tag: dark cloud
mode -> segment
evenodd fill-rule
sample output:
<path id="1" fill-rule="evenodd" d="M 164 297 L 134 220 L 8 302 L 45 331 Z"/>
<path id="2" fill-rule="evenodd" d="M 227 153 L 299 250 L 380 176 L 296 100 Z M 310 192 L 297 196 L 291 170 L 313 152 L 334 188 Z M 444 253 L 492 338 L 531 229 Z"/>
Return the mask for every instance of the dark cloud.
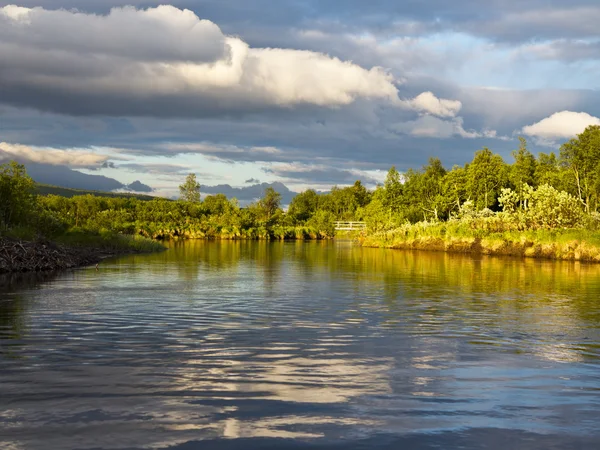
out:
<path id="1" fill-rule="evenodd" d="M 363 68 L 348 61 L 344 62 L 322 53 L 280 48 L 249 48 L 247 43 L 236 37 L 224 36 L 215 23 L 201 19 L 190 11 L 164 5 L 146 10 L 130 8 L 112 10 L 108 15 L 87 14 L 64 10 L 32 9 L 10 6 L 0 9 L 0 59 L 10 61 L 9 65 L 0 65 L 0 97 L 5 104 L 73 115 L 94 115 L 176 117 L 213 117 L 221 115 L 236 115 L 264 110 L 290 109 L 305 105 L 332 108 L 347 106 L 360 99 L 398 104 L 397 90 L 393 78 L 381 68 Z"/>
<path id="2" fill-rule="evenodd" d="M 597 20 L 594 15 L 599 7 L 597 0 L 573 0 L 566 6 L 564 0 L 491 0 L 484 3 L 477 0 L 425 0 L 417 2 L 382 0 L 367 2 L 360 0 L 282 0 L 275 2 L 268 0 L 171 0 L 167 3 L 183 8 L 190 8 L 203 17 L 218 23 L 227 33 L 236 34 L 249 39 L 257 29 L 270 36 L 269 30 L 304 29 L 322 29 L 341 33 L 369 31 L 374 33 L 421 36 L 443 31 L 462 32 L 495 39 L 513 41 L 525 41 L 542 38 L 598 36 Z M 84 11 L 106 13 L 113 6 L 134 5 L 140 7 L 155 6 L 165 2 L 148 0 L 85 0 L 49 0 L 44 2 L 45 8 L 77 8 Z M 39 6 L 39 1 L 21 0 L 19 4 L 25 6 Z M 0 6 L 13 3 L 12 1 L 2 1 Z"/>
<path id="3" fill-rule="evenodd" d="M 244 182 L 247 184 L 260 184 L 260 180 L 253 178 L 251 178 L 247 180 Z"/>
<path id="4" fill-rule="evenodd" d="M 261 163 L 288 184 L 368 182 L 369 170 L 387 170 L 392 164 L 402 169 L 424 165 L 429 156 L 439 156 L 447 167 L 469 161 L 475 151 L 486 145 L 509 160 L 518 131 L 559 111 L 583 111 L 600 118 L 600 93 L 593 90 L 556 88 L 568 84 L 577 87 L 579 77 L 597 72 L 600 4 L 595 0 L 575 0 L 566 7 L 563 0 L 492 0 L 483 3 L 475 0 L 405 2 L 393 0 L 270 1 L 212 0 L 172 0 L 174 6 L 193 9 L 200 18 L 211 20 L 227 35 L 239 36 L 253 48 L 281 48 L 319 52 L 356 63 L 355 70 L 377 66 L 388 67 L 395 78 L 396 99 L 411 99 L 428 90 L 440 98 L 461 101 L 461 109 L 444 117 L 429 115 L 415 108 L 400 107 L 387 97 L 352 93 L 349 103 L 339 99 L 356 88 L 334 91 L 345 77 L 333 70 L 330 83 L 293 85 L 291 90 L 281 88 L 285 79 L 268 79 L 267 89 L 248 82 L 262 80 L 276 62 L 301 80 L 317 70 L 312 66 L 292 66 L 279 54 L 261 54 L 259 60 L 269 65 L 267 71 L 253 60 L 245 60 L 253 70 L 234 87 L 190 90 L 186 83 L 173 84 L 173 76 L 151 65 L 162 59 L 172 63 L 215 58 L 224 51 L 223 61 L 230 64 L 233 54 L 217 33 L 199 57 L 192 46 L 174 44 L 182 28 L 164 33 L 170 39 L 153 46 L 157 36 L 145 28 L 138 28 L 139 39 L 124 48 L 111 44 L 111 36 L 74 42 L 60 41 L 61 26 L 39 36 L 9 35 L 6 27 L 0 31 L 0 59 L 12 62 L 0 65 L 0 141 L 61 148 L 111 147 L 133 159 L 116 167 L 178 184 L 177 177 L 193 170 L 187 166 L 197 154 L 222 163 Z M 132 5 L 146 7 L 165 3 L 157 1 L 50 0 L 43 2 L 44 9 L 63 8 L 106 14 L 112 6 Z M 134 159 L 141 156 L 173 156 L 172 164 L 147 164 Z M 300 88 L 310 101 L 298 101 L 288 94 Z M 21 6 L 35 6 L 41 2 L 22 0 Z M 125 33 L 116 26 L 115 39 Z M 532 143 L 532 150 L 549 151 Z M 101 167 L 113 170 L 110 160 Z M 446 36 L 458 42 L 442 43 Z M 501 70 L 505 78 L 493 77 Z M 495 54 L 505 59 L 493 61 Z"/>

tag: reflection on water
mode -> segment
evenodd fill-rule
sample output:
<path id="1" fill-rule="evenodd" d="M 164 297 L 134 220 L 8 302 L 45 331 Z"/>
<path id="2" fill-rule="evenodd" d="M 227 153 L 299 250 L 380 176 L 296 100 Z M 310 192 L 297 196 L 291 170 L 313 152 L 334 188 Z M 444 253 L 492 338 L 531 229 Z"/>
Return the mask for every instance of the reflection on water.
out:
<path id="1" fill-rule="evenodd" d="M 280 243 L 195 241 L 176 244 L 166 253 L 121 258 L 103 263 L 99 271 L 85 269 L 48 278 L 4 281 L 0 290 L 0 448 L 18 449 L 123 448 L 300 448 L 374 447 L 447 448 L 539 448 L 600 448 L 600 266 L 575 263 L 493 258 L 359 248 L 343 242 Z"/>

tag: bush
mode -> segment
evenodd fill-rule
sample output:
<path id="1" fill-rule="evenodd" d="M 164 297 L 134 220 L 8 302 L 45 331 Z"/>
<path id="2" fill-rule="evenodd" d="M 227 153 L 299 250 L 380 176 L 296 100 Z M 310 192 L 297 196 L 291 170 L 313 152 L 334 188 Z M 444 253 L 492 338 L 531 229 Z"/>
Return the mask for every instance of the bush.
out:
<path id="1" fill-rule="evenodd" d="M 586 220 L 582 205 L 580 201 L 566 192 L 558 190 L 547 184 L 535 189 L 528 185 L 524 186 L 523 203 L 519 205 L 519 195 L 510 189 L 503 189 L 498 201 L 503 207 L 503 216 L 515 223 L 522 229 L 578 228 L 583 226 Z"/>
<path id="2" fill-rule="evenodd" d="M 318 210 L 313 216 L 307 223 L 308 226 L 313 228 L 323 237 L 333 237 L 335 233 L 335 223 L 333 214 L 331 212 L 322 210 Z"/>

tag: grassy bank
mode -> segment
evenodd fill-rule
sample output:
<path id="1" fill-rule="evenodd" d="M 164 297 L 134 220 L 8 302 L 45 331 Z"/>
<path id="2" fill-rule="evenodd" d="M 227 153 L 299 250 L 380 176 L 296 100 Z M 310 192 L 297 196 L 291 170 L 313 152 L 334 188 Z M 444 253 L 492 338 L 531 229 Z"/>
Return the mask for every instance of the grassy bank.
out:
<path id="1" fill-rule="evenodd" d="M 458 220 L 441 223 L 429 223 L 407 224 L 395 229 L 371 234 L 360 240 L 362 246 L 401 249 L 410 249 L 464 253 L 528 257 L 578 261 L 600 262 L 600 232 L 583 229 L 544 229 L 499 231 L 482 226 L 482 223 L 464 223 Z"/>
<path id="2" fill-rule="evenodd" d="M 55 238 L 54 241 L 59 244 L 72 248 L 79 248 L 96 249 L 117 254 L 130 253 L 147 253 L 165 250 L 166 247 L 159 242 L 139 235 L 126 235 L 108 231 L 93 232 L 88 230 L 72 229 L 67 232 Z"/>

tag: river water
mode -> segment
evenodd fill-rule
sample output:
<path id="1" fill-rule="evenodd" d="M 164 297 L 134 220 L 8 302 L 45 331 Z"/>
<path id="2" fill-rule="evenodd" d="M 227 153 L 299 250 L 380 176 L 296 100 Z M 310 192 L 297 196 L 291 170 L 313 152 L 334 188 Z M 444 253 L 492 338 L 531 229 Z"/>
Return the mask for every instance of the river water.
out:
<path id="1" fill-rule="evenodd" d="M 90 268 L 39 279 L 3 279 L 0 294 L 0 449 L 259 449 L 447 448 L 530 449 L 600 448 L 600 265 L 358 248 L 348 242 L 191 242 L 174 244 L 166 253 L 105 260 L 98 271 Z"/>

